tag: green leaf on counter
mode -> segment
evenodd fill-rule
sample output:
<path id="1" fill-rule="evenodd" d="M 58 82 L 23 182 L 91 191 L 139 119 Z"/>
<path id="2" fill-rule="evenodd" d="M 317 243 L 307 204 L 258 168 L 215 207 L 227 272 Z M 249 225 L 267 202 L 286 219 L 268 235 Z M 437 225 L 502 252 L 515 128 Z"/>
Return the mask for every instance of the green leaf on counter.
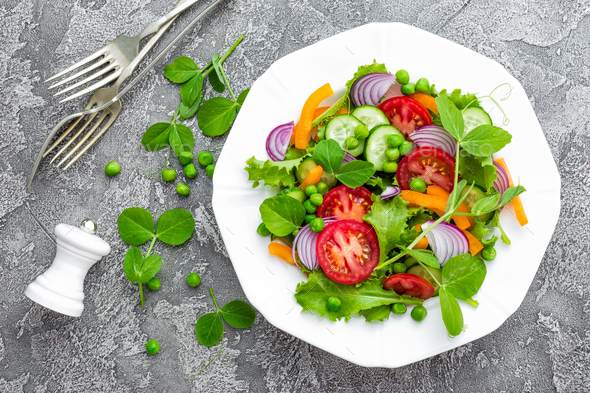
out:
<path id="1" fill-rule="evenodd" d="M 143 244 L 155 236 L 154 229 L 154 222 L 151 213 L 142 208 L 136 207 L 132 207 L 124 210 L 118 217 L 118 229 L 122 240 L 131 245 L 137 246 Z"/>
<path id="2" fill-rule="evenodd" d="M 157 238 L 165 243 L 172 245 L 179 245 L 190 239 L 195 229 L 195 221 L 190 211 L 183 209 L 173 209 L 165 212 L 161 215 L 157 222 L 156 235 Z"/>

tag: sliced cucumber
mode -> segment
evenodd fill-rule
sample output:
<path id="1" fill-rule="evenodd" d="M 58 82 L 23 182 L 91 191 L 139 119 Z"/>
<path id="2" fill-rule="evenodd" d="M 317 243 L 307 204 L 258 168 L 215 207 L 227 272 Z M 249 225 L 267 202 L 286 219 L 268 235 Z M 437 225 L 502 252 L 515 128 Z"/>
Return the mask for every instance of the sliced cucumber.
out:
<path id="1" fill-rule="evenodd" d="M 469 193 L 464 201 L 467 208 L 468 208 L 470 212 L 472 208 L 479 199 L 485 196 L 485 192 L 478 186 L 474 186 Z M 481 222 L 487 223 L 491 218 L 494 213 L 489 213 L 478 216 Z M 469 188 L 465 188 L 462 193 L 461 198 L 467 193 L 468 189 Z"/>
<path id="2" fill-rule="evenodd" d="M 282 193 L 283 193 L 301 202 L 301 203 L 305 202 L 306 199 L 307 201 L 307 197 L 304 191 L 297 187 L 293 187 L 283 190 Z"/>
<path id="3" fill-rule="evenodd" d="M 477 107 L 469 107 L 463 111 L 463 116 L 465 128 L 465 135 L 478 126 L 483 125 L 492 125 L 492 121 L 491 118 L 487 112 L 481 108 Z"/>
<path id="4" fill-rule="evenodd" d="M 418 264 L 418 262 L 415 258 L 411 257 L 407 257 L 403 262 L 405 265 L 407 269 L 408 269 L 413 266 Z"/>
<path id="5" fill-rule="evenodd" d="M 426 279 L 429 283 L 433 285 L 434 289 L 433 296 L 437 296 L 439 292 L 439 287 L 437 283 L 432 276 L 434 276 L 439 283 L 442 283 L 442 273 L 440 269 L 436 269 L 429 266 L 414 265 L 406 271 L 407 273 L 416 275 Z"/>
<path id="6" fill-rule="evenodd" d="M 306 176 L 307 176 L 311 169 L 317 166 L 312 157 L 310 157 L 303 160 L 303 162 L 299 166 L 295 174 L 298 181 L 302 182 Z M 324 182 L 331 188 L 336 185 L 337 180 L 335 176 L 329 174 L 324 171 L 320 180 Z"/>
<path id="7" fill-rule="evenodd" d="M 384 162 L 388 160 L 385 155 L 385 152 L 389 147 L 387 140 L 389 135 L 396 134 L 403 136 L 396 128 L 390 125 L 381 125 L 374 128 L 367 141 L 365 152 L 365 156 L 368 162 L 372 163 L 377 171 L 382 171 Z"/>
<path id="8" fill-rule="evenodd" d="M 342 114 L 344 115 L 339 115 L 330 120 L 326 127 L 326 139 L 332 139 L 339 143 L 341 147 L 355 157 L 359 155 L 363 152 L 365 144 L 365 140 L 359 140 L 359 145 L 354 149 L 350 150 L 345 147 L 345 142 L 348 137 L 355 136 L 355 131 L 356 127 L 363 124 L 362 122 L 352 115 Z"/>
<path id="9" fill-rule="evenodd" d="M 380 109 L 374 106 L 368 105 L 357 107 L 357 108 L 353 110 L 351 114 L 364 123 L 366 127 L 370 130 L 377 126 L 382 125 L 389 125 L 390 121 Z"/>

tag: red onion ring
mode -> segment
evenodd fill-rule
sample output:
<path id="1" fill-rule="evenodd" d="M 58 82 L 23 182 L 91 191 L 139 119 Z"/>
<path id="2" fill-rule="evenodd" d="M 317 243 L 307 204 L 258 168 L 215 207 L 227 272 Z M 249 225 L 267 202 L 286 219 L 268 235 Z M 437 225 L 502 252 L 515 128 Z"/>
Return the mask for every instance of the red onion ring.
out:
<path id="1" fill-rule="evenodd" d="M 497 168 L 496 172 L 497 176 L 496 180 L 493 182 L 493 186 L 497 192 L 499 192 L 501 198 L 506 190 L 510 187 L 510 184 L 508 175 L 504 168 L 501 165 L 494 161 L 493 163 Z M 503 210 L 503 207 L 500 207 L 499 210 Z"/>
<path id="2" fill-rule="evenodd" d="M 453 157 L 456 155 L 457 140 L 446 131 L 442 126 L 434 125 L 426 125 L 416 130 L 410 135 L 410 139 L 420 147 L 435 147 L 443 150 Z"/>
<path id="3" fill-rule="evenodd" d="M 390 86 L 394 83 L 396 79 L 395 75 L 384 73 L 371 73 L 358 78 L 353 84 L 351 90 L 351 98 L 355 106 L 371 105 L 376 106 L 386 93 Z"/>
<path id="4" fill-rule="evenodd" d="M 266 150 L 269 156 L 272 161 L 280 161 L 284 160 L 285 155 L 289 146 L 291 136 L 294 131 L 295 125 L 293 121 L 285 124 L 280 125 L 271 131 L 268 136 L 266 140 Z"/>
<path id="5" fill-rule="evenodd" d="M 315 269 L 319 267 L 319 262 L 316 251 L 316 246 L 319 233 L 313 232 L 310 228 L 308 223 L 307 225 L 300 229 L 293 242 L 292 252 L 293 260 L 297 262 L 297 256 L 299 257 L 299 261 L 308 269 L 313 271 Z M 333 217 L 324 218 L 325 228 L 330 224 L 338 220 Z"/>
<path id="6" fill-rule="evenodd" d="M 358 160 L 348 152 L 347 151 L 343 159 L 341 166 L 342 166 L 352 161 Z"/>
<path id="7" fill-rule="evenodd" d="M 441 222 L 429 232 L 426 235 L 428 241 L 433 253 L 440 263 L 441 267 L 452 257 L 469 252 L 469 243 L 467 237 L 463 231 L 457 227 L 451 224 L 445 222 Z M 432 225 L 436 221 L 429 221 L 421 225 L 422 230 L 425 230 Z"/>
<path id="8" fill-rule="evenodd" d="M 401 192 L 401 188 L 397 186 L 392 185 L 388 185 L 381 195 L 381 200 L 394 197 L 400 194 Z"/>

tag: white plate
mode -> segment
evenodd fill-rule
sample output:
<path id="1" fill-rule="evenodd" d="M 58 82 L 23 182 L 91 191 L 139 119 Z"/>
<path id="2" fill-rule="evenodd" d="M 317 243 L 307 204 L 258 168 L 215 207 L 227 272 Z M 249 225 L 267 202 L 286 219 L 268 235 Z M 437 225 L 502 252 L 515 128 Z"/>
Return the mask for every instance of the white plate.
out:
<path id="1" fill-rule="evenodd" d="M 277 61 L 255 82 L 226 142 L 216 167 L 214 179 L 213 208 L 228 252 L 240 282 L 249 301 L 273 325 L 315 346 L 356 364 L 369 367 L 398 367 L 427 358 L 477 339 L 495 330 L 519 307 L 532 281 L 552 235 L 560 210 L 560 178 L 544 135 L 522 86 L 499 64 L 479 54 L 428 32 L 403 24 L 375 24 L 363 26 L 340 34 L 293 53 Z M 513 242 L 510 248 L 498 241 L 496 261 L 487 263 L 488 271 L 484 284 L 475 298 L 481 303 L 477 310 L 461 302 L 467 330 L 459 336 L 450 339 L 442 322 L 438 297 L 424 302 L 429 314 L 423 322 L 417 323 L 408 315 L 393 315 L 384 323 L 367 323 L 360 317 L 334 323 L 308 313 L 303 314 L 293 295 L 297 284 L 306 278 L 299 270 L 268 254 L 269 239 L 257 236 L 256 229 L 260 222 L 259 206 L 264 199 L 275 194 L 278 190 L 265 187 L 253 188 L 244 169 L 246 160 L 254 155 L 259 159 L 267 159 L 265 140 L 269 132 L 278 125 L 298 119 L 302 107 L 309 94 L 328 81 L 340 96 L 345 84 L 360 65 L 372 63 L 373 59 L 386 64 L 391 73 L 402 68 L 408 70 L 414 81 L 423 76 L 434 82 L 439 90 L 444 87 L 485 95 L 502 83 L 509 82 L 513 89 L 510 99 L 501 102 L 511 123 L 505 127 L 513 136 L 512 143 L 495 156 L 505 158 L 516 181 L 520 181 L 528 190 L 522 197 L 530 223 L 525 227 L 520 227 L 511 209 L 505 209 L 501 216 L 502 224 Z M 498 108 L 491 111 L 495 124 L 501 124 L 502 120 Z M 416 48 L 428 48 L 423 56 L 417 54 Z"/>

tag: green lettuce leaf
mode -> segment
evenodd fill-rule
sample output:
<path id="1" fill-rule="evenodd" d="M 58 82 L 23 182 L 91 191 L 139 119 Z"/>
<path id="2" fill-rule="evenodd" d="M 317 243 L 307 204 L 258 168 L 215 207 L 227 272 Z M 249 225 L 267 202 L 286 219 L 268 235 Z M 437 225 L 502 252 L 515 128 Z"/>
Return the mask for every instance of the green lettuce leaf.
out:
<path id="1" fill-rule="evenodd" d="M 474 228 L 470 232 L 473 236 L 481 242 L 484 247 L 486 246 L 493 247 L 498 239 L 498 237 L 494 235 L 487 239 L 486 238 L 487 235 L 491 234 L 491 231 L 485 223 L 481 222 L 474 218 L 475 224 Z"/>
<path id="2" fill-rule="evenodd" d="M 362 217 L 372 225 L 378 238 L 380 247 L 380 262 L 384 261 L 391 250 L 401 243 L 401 237 L 407 227 L 407 220 L 409 215 L 407 205 L 408 203 L 397 197 L 390 200 L 383 200 L 378 196 L 373 196 L 374 202 L 369 213 Z"/>
<path id="3" fill-rule="evenodd" d="M 497 169 L 492 160 L 491 157 L 476 157 L 468 155 L 460 158 L 459 165 L 459 172 L 461 179 L 466 180 L 468 184 L 475 182 L 476 185 L 488 191 L 492 186 L 497 177 L 496 171 Z"/>
<path id="4" fill-rule="evenodd" d="M 439 94 L 439 96 L 447 96 L 455 105 L 459 110 L 461 110 L 467 107 L 481 107 L 480 102 L 477 98 L 475 94 L 465 93 L 467 94 L 461 94 L 461 89 L 456 89 L 451 92 L 451 94 L 448 93 L 447 89 L 443 89 Z"/>
<path id="5" fill-rule="evenodd" d="M 275 162 L 270 160 L 264 161 L 257 160 L 254 156 L 245 163 L 249 166 L 244 169 L 249 173 L 249 180 L 254 181 L 253 188 L 259 186 L 261 181 L 263 181 L 265 185 L 276 187 L 282 185 L 286 187 L 293 187 L 296 181 L 294 173 L 294 169 L 301 163 L 303 157 L 296 159 L 285 161 Z"/>
<path id="6" fill-rule="evenodd" d="M 383 305 L 379 306 L 369 309 L 360 311 L 359 314 L 364 317 L 366 322 L 379 321 L 384 321 L 389 318 L 392 311 L 391 305 Z"/>

